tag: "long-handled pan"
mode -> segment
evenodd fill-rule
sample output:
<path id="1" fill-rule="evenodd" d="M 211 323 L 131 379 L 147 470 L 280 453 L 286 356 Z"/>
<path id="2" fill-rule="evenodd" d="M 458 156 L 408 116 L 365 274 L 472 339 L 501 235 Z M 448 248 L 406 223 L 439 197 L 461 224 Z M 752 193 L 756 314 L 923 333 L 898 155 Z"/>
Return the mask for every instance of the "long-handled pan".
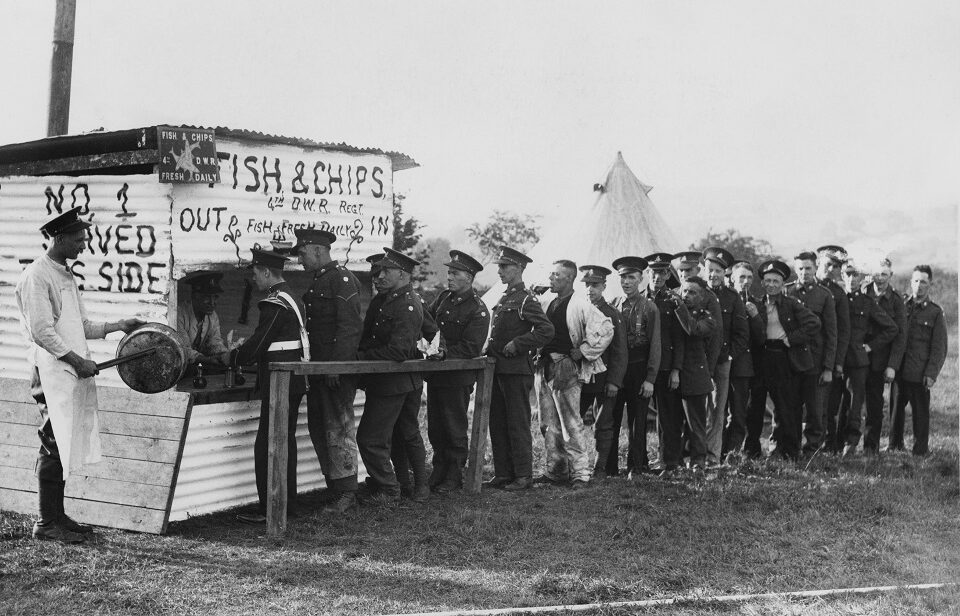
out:
<path id="1" fill-rule="evenodd" d="M 186 355 L 179 336 L 175 330 L 162 323 L 146 323 L 126 335 L 118 345 L 115 359 L 98 364 L 99 369 L 116 366 L 120 377 L 131 389 L 143 393 L 157 393 L 173 387 L 182 377 L 187 366 Z"/>

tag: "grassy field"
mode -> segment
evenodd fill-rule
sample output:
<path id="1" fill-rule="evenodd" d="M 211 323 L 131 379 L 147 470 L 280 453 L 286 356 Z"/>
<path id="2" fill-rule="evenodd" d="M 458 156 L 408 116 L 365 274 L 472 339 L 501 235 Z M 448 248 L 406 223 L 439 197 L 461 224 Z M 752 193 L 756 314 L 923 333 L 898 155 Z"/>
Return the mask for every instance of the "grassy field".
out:
<path id="1" fill-rule="evenodd" d="M 71 546 L 37 542 L 28 537 L 33 519 L 0 512 L 0 615 L 59 613 L 72 614 L 366 614 L 687 597 L 686 603 L 631 611 L 601 608 L 595 614 L 911 614 L 960 613 L 960 588 L 798 600 L 768 600 L 719 605 L 702 599 L 714 595 L 960 581 L 960 477 L 958 473 L 958 387 L 956 335 L 953 331 L 950 357 L 933 395 L 932 455 L 916 459 L 908 453 L 884 454 L 879 459 L 818 457 L 809 464 L 763 462 L 723 471 L 714 479 L 688 477 L 667 481 L 651 477 L 606 480 L 581 491 L 549 487 L 514 495 L 492 490 L 476 498 L 460 494 L 381 510 L 362 509 L 339 520 L 312 513 L 292 521 L 287 538 L 268 541 L 262 531 L 236 522 L 232 511 L 175 523 L 163 537 L 100 529 L 91 545 Z M 316 495 L 303 500 L 316 505 Z"/>

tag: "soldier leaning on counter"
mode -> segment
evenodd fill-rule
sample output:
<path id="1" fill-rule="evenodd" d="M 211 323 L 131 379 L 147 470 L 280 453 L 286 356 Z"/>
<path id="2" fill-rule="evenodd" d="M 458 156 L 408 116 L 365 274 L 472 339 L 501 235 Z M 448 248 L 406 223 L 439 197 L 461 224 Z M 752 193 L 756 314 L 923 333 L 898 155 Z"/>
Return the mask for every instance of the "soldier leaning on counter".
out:
<path id="1" fill-rule="evenodd" d="M 268 296 L 258 302 L 259 313 L 257 326 L 251 337 L 236 349 L 223 354 L 220 359 L 229 366 L 239 367 L 256 363 L 258 367 L 257 385 L 261 396 L 259 425 L 254 446 L 254 463 L 259 503 L 255 511 L 238 514 L 238 520 L 251 524 L 263 524 L 266 520 L 266 507 L 269 431 L 269 362 L 302 361 L 309 358 L 309 348 L 305 346 L 307 336 L 303 324 L 302 310 L 291 294 L 291 289 L 283 278 L 282 270 L 288 258 L 275 252 L 252 249 L 252 276 L 254 284 L 259 291 L 268 291 Z M 297 485 L 297 459 L 296 430 L 299 405 L 306 391 L 306 379 L 294 376 L 290 381 L 287 415 L 288 421 L 287 503 L 287 516 L 296 517 Z"/>
<path id="2" fill-rule="evenodd" d="M 477 374 L 471 372 L 445 372 L 427 376 L 428 435 L 433 451 L 433 467 L 429 482 L 431 488 L 440 494 L 462 488 L 462 473 L 468 454 L 468 405 Z M 447 289 L 440 293 L 427 311 L 438 324 L 445 347 L 441 359 L 471 359 L 480 356 L 488 332 L 490 319 L 488 310 L 473 287 L 474 276 L 484 268 L 478 261 L 462 251 L 451 250 L 447 264 Z"/>
<path id="3" fill-rule="evenodd" d="M 297 244 L 294 249 L 304 270 L 315 274 L 303 298 L 306 318 L 305 323 L 311 346 L 313 361 L 356 361 L 362 326 L 360 299 L 360 284 L 356 276 L 330 256 L 330 249 L 337 236 L 327 231 L 316 229 L 296 229 Z M 358 450 L 354 430 L 354 401 L 357 384 L 356 378 L 349 375 L 319 375 L 310 377 L 310 390 L 308 394 L 308 423 L 310 434 L 331 498 L 324 511 L 341 514 L 356 503 Z"/>
<path id="4" fill-rule="evenodd" d="M 499 278 L 508 287 L 494 309 L 490 335 L 485 353 L 496 360 L 490 408 L 489 428 L 495 471 L 494 478 L 486 486 L 511 490 L 528 489 L 532 484 L 532 447 L 530 393 L 533 383 L 533 365 L 531 353 L 549 341 L 554 336 L 554 327 L 546 316 L 537 298 L 525 287 L 522 277 L 524 268 L 533 261 L 523 253 L 502 245 L 497 261 Z"/>

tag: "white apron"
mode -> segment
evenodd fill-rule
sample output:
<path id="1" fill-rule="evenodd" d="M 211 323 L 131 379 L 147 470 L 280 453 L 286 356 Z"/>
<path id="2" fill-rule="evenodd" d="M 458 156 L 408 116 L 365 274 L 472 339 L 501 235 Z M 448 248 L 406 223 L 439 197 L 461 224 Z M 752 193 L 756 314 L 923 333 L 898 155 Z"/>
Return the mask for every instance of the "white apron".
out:
<path id="1" fill-rule="evenodd" d="M 37 345 L 31 344 L 30 359 L 38 369 L 49 416 L 59 450 L 64 480 L 75 470 L 86 464 L 95 463 L 101 461 L 101 446 L 99 434 L 98 401 L 94 378 L 78 379 L 75 370 L 68 364 L 58 359 Z M 79 304 L 79 293 L 75 285 L 61 288 L 62 304 L 60 316 L 54 328 L 69 348 L 85 359 L 90 359 Z"/>

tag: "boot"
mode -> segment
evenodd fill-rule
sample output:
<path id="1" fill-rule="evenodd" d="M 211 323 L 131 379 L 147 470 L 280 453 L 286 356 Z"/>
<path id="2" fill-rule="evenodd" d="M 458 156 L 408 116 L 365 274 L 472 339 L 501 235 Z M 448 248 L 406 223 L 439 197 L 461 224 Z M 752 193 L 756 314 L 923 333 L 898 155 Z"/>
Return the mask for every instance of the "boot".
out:
<path id="1" fill-rule="evenodd" d="M 435 457 L 429 479 L 429 484 L 430 488 L 435 488 L 445 480 L 447 473 L 447 464 L 441 461 Z"/>
<path id="2" fill-rule="evenodd" d="M 69 543 L 82 543 L 87 539 L 84 535 L 67 529 L 61 522 L 60 513 L 63 509 L 63 482 L 39 480 L 38 484 L 39 518 L 33 528 L 32 534 L 34 538 L 42 540 L 54 540 Z"/>
<path id="3" fill-rule="evenodd" d="M 68 530 L 76 533 L 85 534 L 93 533 L 93 527 L 89 525 L 80 523 L 69 517 L 65 512 L 64 508 L 65 500 L 63 496 L 65 488 L 65 482 L 61 481 L 59 487 L 59 495 L 60 495 L 58 508 L 59 510 L 59 520 L 61 525 Z"/>
<path id="4" fill-rule="evenodd" d="M 342 514 L 357 506 L 357 500 L 356 493 L 351 491 L 346 491 L 340 493 L 337 499 L 329 503 L 322 509 L 324 513 Z"/>
<path id="5" fill-rule="evenodd" d="M 462 478 L 462 468 L 460 464 L 454 463 L 447 466 L 447 472 L 443 480 L 434 487 L 434 491 L 440 494 L 445 494 L 462 488 L 463 479 Z"/>

